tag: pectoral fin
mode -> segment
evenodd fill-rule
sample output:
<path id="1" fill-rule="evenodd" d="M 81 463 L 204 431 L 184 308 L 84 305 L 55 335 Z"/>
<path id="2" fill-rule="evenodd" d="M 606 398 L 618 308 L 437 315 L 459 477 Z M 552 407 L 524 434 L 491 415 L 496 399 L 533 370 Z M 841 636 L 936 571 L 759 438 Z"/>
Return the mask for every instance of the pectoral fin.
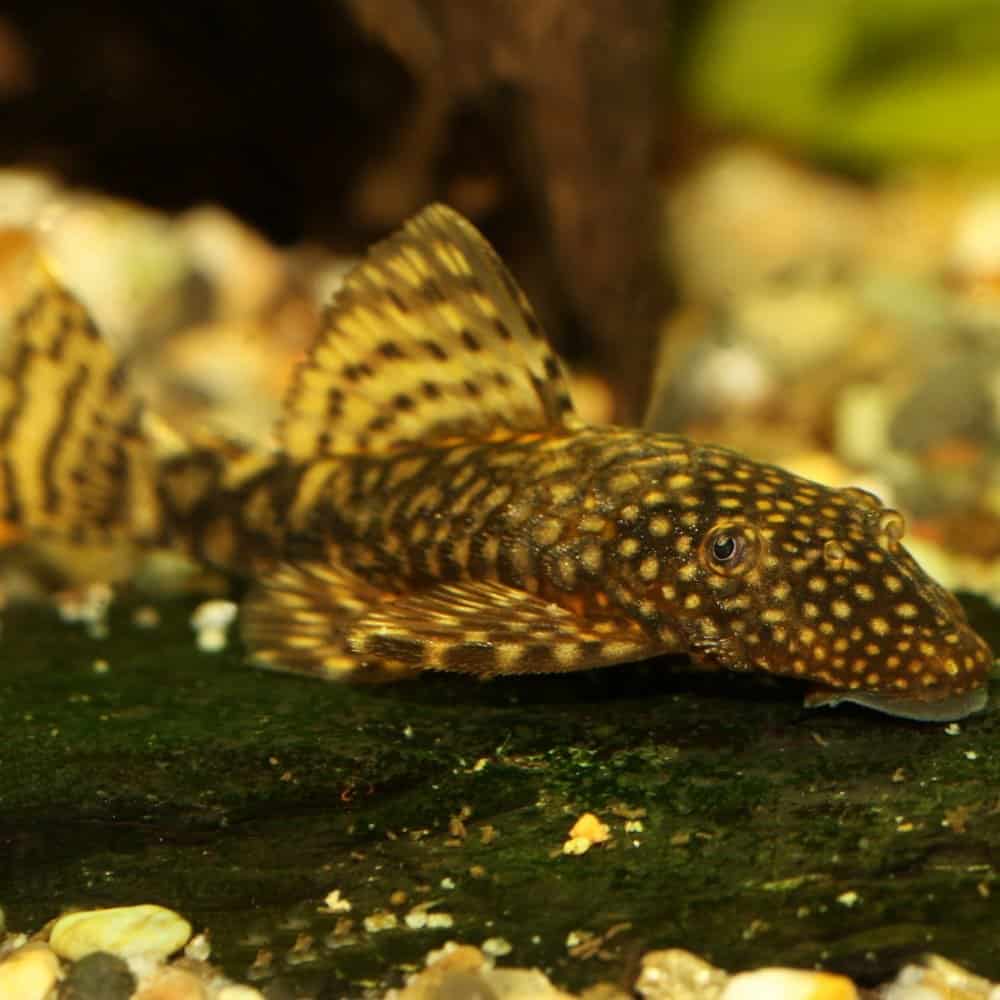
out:
<path id="1" fill-rule="evenodd" d="M 353 573 L 320 563 L 281 563 L 268 572 L 250 593 L 241 610 L 241 633 L 255 663 L 266 668 L 300 673 L 332 680 L 342 679 L 364 665 L 347 645 L 347 634 L 353 623 L 383 598 L 379 591 Z"/>
<path id="2" fill-rule="evenodd" d="M 588 619 L 523 591 L 493 582 L 482 581 L 440 585 L 380 606 L 359 620 L 350 631 L 349 642 L 364 658 L 398 660 L 419 669 L 444 670 L 488 677 L 509 674 L 575 671 L 643 658 L 654 652 L 648 639 L 633 621 L 609 617 Z"/>
<path id="3" fill-rule="evenodd" d="M 282 565 L 266 578 L 249 597 L 244 613 L 243 633 L 255 659 L 264 666 L 334 679 L 375 680 L 422 670 L 440 670 L 489 677 L 507 674 L 574 671 L 646 658 L 658 650 L 636 623 L 617 617 L 586 618 L 523 591 L 488 581 L 441 584 L 410 595 L 383 594 L 353 574 L 316 564 Z"/>

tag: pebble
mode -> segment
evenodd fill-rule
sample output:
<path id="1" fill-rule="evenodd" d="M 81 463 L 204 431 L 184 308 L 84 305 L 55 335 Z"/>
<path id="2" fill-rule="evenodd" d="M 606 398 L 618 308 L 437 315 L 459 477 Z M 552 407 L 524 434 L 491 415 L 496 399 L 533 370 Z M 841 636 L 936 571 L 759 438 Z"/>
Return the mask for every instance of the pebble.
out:
<path id="1" fill-rule="evenodd" d="M 586 812 L 579 817 L 569 832 L 570 838 L 585 838 L 594 843 L 601 843 L 607 841 L 610 836 L 609 827 L 592 813 Z"/>
<path id="2" fill-rule="evenodd" d="M 542 972 L 536 969 L 491 969 L 482 975 L 482 981 L 491 992 L 486 996 L 494 996 L 503 1000 L 571 1000 L 570 996 L 553 985 Z"/>
<path id="3" fill-rule="evenodd" d="M 727 974 L 699 957 L 682 949 L 667 949 L 647 953 L 642 960 L 642 968 L 635 988 L 637 993 L 646 1000 L 717 1000 L 725 989 L 728 979 Z"/>
<path id="4" fill-rule="evenodd" d="M 71 913 L 59 918 L 52 927 L 50 942 L 52 949 L 61 957 L 74 960 L 96 951 L 106 951 L 125 957 L 136 955 L 149 955 L 159 958 L 165 958 L 185 945 L 191 935 L 191 925 L 175 912 L 150 903 L 136 906 L 94 910 Z"/>
<path id="5" fill-rule="evenodd" d="M 610 829 L 594 813 L 586 812 L 578 818 L 569 832 L 569 839 L 564 842 L 562 849 L 563 853 L 569 855 L 580 855 L 585 853 L 595 844 L 606 842 L 610 836 Z"/>
<path id="6" fill-rule="evenodd" d="M 502 957 L 511 953 L 513 949 L 509 941 L 501 937 L 492 937 L 482 942 L 481 949 L 483 953 L 491 957 Z"/>
<path id="7" fill-rule="evenodd" d="M 589 851 L 594 842 L 584 837 L 574 837 L 565 841 L 562 848 L 562 852 L 567 855 L 581 855 Z"/>
<path id="8" fill-rule="evenodd" d="M 104 638 L 108 635 L 107 617 L 114 595 L 112 587 L 104 582 L 95 582 L 80 588 L 63 592 L 56 596 L 57 608 L 62 619 L 68 623 L 79 623 L 84 625 L 89 634 L 94 638 Z"/>
<path id="9" fill-rule="evenodd" d="M 1000 271 L 1000 190 L 994 189 L 978 193 L 970 197 L 956 221 L 953 245 L 950 250 L 950 265 L 952 270 L 966 277 L 992 277 Z"/>
<path id="10" fill-rule="evenodd" d="M 211 955 L 211 942 L 206 934 L 200 933 L 189 940 L 186 945 L 184 951 L 185 957 L 200 962 L 207 962 Z"/>
<path id="11" fill-rule="evenodd" d="M 340 890 L 335 889 L 328 893 L 324 900 L 324 906 L 320 912 L 333 913 L 346 913 L 351 911 L 352 907 L 351 903 L 347 898 L 343 896 Z"/>
<path id="12" fill-rule="evenodd" d="M 130 1000 L 136 985 L 135 978 L 124 959 L 103 951 L 95 951 L 74 963 L 61 987 L 60 1000 Z"/>
<path id="13" fill-rule="evenodd" d="M 0 997 L 21 1000 L 43 1000 L 54 987 L 60 976 L 60 968 L 58 958 L 45 944 L 28 944 L 5 958 L 0 964 Z"/>
<path id="14" fill-rule="evenodd" d="M 190 940 L 190 926 L 174 912 L 152 904 L 69 914 L 53 922 L 49 944 L 20 935 L 0 936 L 0 1000 L 123 1000 L 265 1000 L 265 995 L 254 987 L 231 982 L 219 971 L 189 955 L 169 966 L 161 964 L 189 940 L 191 950 L 207 950 L 208 940 L 202 935 Z M 498 937 L 485 940 L 479 948 L 449 942 L 426 956 L 426 968 L 409 979 L 404 989 L 389 989 L 383 1000 L 455 1000 L 468 997 L 480 1000 L 624 1000 L 633 995 L 646 1000 L 859 1000 L 859 991 L 848 978 L 831 973 L 775 967 L 730 975 L 694 954 L 678 948 L 646 953 L 632 995 L 609 983 L 599 983 L 574 996 L 561 990 L 537 969 L 494 967 L 494 960 L 511 952 L 510 942 Z M 919 965 L 907 965 L 877 993 L 882 1000 L 1000 1000 L 1000 986 L 942 957 L 930 955 Z M 378 913 L 367 918 L 387 927 L 393 925 L 392 914 Z M 292 951 L 311 948 L 312 938 L 302 934 Z M 425 912 L 436 903 L 428 901 L 419 912 L 425 918 L 452 916 Z"/>
<path id="15" fill-rule="evenodd" d="M 481 1000 L 571 1000 L 570 995 L 559 990 L 539 970 L 519 969 L 494 969 L 489 959 L 478 949 L 470 946 L 448 943 L 441 949 L 431 952 L 427 957 L 427 968 L 410 979 L 403 990 L 389 990 L 384 1000 L 442 1000 L 446 998 L 474 998 Z"/>
<path id="16" fill-rule="evenodd" d="M 216 1000 L 265 1000 L 264 994 L 252 987 L 234 984 L 228 985 L 219 990 Z"/>
<path id="17" fill-rule="evenodd" d="M 383 911 L 379 911 L 365 917 L 363 923 L 365 930 L 370 933 L 376 933 L 387 930 L 394 929 L 398 926 L 398 919 L 395 913 Z"/>
<path id="18" fill-rule="evenodd" d="M 762 968 L 755 971 L 733 975 L 720 995 L 720 1000 L 858 1000 L 858 993 L 853 983 L 845 977 L 828 973 L 784 968 Z"/>
<path id="19" fill-rule="evenodd" d="M 908 965 L 903 967 L 893 982 L 884 988 L 881 995 L 884 1000 L 1000 1000 L 1000 988 L 941 956 L 929 955 L 924 960 L 924 966 Z"/>
<path id="20" fill-rule="evenodd" d="M 182 969 L 166 967 L 157 971 L 134 995 L 132 1000 L 207 1000 L 208 994 L 204 985 L 198 977 Z"/>
<path id="21" fill-rule="evenodd" d="M 219 599 L 202 602 L 191 615 L 190 624 L 195 631 L 198 648 L 204 652 L 217 652 L 225 649 L 227 642 L 227 630 L 235 619 L 238 608 L 234 602 Z"/>

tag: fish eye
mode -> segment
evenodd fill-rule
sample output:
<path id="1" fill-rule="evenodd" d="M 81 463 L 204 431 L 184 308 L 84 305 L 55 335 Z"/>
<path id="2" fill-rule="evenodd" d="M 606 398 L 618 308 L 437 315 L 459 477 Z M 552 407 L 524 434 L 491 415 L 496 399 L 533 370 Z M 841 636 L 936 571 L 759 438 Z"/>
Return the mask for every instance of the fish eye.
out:
<path id="1" fill-rule="evenodd" d="M 747 572 L 756 564 L 760 545 L 758 536 L 749 526 L 742 524 L 721 524 L 712 529 L 705 538 L 701 548 L 702 561 L 709 571 L 724 575 L 735 575 Z"/>
<path id="2" fill-rule="evenodd" d="M 713 539 L 712 546 L 712 556 L 715 561 L 722 563 L 726 563 L 733 559 L 737 556 L 738 545 L 736 539 L 730 534 L 720 533 Z"/>

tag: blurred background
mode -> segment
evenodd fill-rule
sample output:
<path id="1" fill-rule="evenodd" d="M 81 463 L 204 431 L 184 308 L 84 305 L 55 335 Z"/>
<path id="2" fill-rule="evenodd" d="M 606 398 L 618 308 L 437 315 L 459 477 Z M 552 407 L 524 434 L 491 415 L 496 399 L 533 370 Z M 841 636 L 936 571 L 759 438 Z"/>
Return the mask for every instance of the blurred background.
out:
<path id="1" fill-rule="evenodd" d="M 432 199 L 448 201 L 483 227 L 521 282 L 574 373 L 577 405 L 591 419 L 636 422 L 726 444 L 827 482 L 867 486 L 908 513 L 912 546 L 931 571 L 952 586 L 1000 596 L 1000 591 L 1000 159 L 1000 7 L 992 0 L 835 0 L 809 5 L 796 0 L 523 0 L 370 0 L 152 5 L 99 2 L 80 7 L 12 0 L 0 15 L 0 262 L 30 240 L 42 246 L 134 369 L 142 391 L 160 413 L 189 433 L 267 440 L 289 371 L 315 334 L 320 310 L 357 254 Z"/>

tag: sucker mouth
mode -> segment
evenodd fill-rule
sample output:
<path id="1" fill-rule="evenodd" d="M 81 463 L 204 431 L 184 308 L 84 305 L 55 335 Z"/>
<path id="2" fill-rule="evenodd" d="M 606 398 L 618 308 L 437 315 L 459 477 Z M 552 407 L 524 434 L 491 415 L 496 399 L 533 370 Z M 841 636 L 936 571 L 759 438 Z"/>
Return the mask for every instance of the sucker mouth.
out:
<path id="1" fill-rule="evenodd" d="M 868 691 L 846 691 L 822 688 L 813 689 L 805 697 L 806 708 L 833 707 L 843 703 L 851 703 L 896 717 L 922 722 L 950 722 L 965 718 L 986 709 L 988 701 L 988 692 L 985 686 L 957 694 L 950 694 L 935 700 L 922 700 L 918 698 Z"/>

